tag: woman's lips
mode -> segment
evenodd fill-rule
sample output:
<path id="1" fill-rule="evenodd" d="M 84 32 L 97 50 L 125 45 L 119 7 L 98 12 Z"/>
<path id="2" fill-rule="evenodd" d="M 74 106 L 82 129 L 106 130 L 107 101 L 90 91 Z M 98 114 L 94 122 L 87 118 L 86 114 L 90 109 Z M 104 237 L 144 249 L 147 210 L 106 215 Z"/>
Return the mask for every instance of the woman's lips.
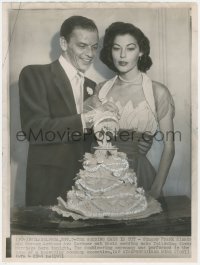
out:
<path id="1" fill-rule="evenodd" d="M 125 66 L 129 63 L 125 61 L 124 61 L 120 61 L 117 63 L 121 66 Z"/>

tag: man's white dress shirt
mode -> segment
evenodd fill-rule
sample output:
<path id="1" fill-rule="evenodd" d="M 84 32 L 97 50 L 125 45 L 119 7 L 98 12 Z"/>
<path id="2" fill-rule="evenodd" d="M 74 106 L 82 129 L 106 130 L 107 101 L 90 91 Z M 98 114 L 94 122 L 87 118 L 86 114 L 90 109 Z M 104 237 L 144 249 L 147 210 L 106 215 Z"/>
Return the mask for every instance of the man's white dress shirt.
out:
<path id="1" fill-rule="evenodd" d="M 61 55 L 59 58 L 59 61 L 65 72 L 71 84 L 74 97 L 77 111 L 78 114 L 80 114 L 83 112 L 83 93 L 84 77 L 83 73 L 82 73 L 79 71 L 70 63 Z M 83 125 L 83 129 L 86 128 L 85 123 L 85 122 L 82 115 L 81 114 L 82 125 Z"/>

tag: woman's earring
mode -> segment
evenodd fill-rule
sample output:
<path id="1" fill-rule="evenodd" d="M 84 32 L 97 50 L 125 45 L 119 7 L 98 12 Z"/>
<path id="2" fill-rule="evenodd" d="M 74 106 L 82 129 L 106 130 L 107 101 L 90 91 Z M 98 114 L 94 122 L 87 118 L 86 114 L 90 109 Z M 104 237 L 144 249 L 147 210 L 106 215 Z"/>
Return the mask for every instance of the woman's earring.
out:
<path id="1" fill-rule="evenodd" d="M 139 63 L 141 60 L 141 56 L 139 56 L 138 61 Z"/>

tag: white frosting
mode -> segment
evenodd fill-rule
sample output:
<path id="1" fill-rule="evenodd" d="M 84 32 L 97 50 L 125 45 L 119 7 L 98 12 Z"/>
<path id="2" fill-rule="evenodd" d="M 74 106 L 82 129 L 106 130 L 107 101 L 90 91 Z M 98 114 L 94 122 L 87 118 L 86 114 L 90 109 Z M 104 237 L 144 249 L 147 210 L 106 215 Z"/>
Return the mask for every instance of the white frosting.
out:
<path id="1" fill-rule="evenodd" d="M 137 188 L 137 180 L 135 172 L 129 169 L 129 166 L 125 154 L 116 152 L 113 154 L 106 154 L 105 150 L 97 150 L 94 155 L 86 153 L 85 155 L 83 164 L 84 170 L 80 170 L 78 177 L 72 190 L 67 193 L 67 197 L 66 208 L 71 211 L 88 218 L 108 218 L 124 216 L 141 212 L 147 208 L 147 202 L 142 188 Z M 99 157 L 101 157 L 102 162 L 99 165 Z"/>

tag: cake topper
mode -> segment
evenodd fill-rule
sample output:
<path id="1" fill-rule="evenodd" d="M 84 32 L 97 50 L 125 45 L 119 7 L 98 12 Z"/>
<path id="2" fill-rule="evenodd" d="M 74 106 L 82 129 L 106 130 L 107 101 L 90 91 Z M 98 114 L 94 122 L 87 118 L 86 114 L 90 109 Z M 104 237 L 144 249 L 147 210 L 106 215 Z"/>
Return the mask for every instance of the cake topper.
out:
<path id="1" fill-rule="evenodd" d="M 93 127 L 94 133 L 96 137 L 98 145 L 95 149 L 110 150 L 117 149 L 117 147 L 113 146 L 112 143 L 112 138 L 113 140 L 116 136 L 119 129 L 119 124 L 117 115 L 111 112 L 107 111 L 103 112 L 99 112 L 95 115 L 94 120 L 94 125 Z"/>

